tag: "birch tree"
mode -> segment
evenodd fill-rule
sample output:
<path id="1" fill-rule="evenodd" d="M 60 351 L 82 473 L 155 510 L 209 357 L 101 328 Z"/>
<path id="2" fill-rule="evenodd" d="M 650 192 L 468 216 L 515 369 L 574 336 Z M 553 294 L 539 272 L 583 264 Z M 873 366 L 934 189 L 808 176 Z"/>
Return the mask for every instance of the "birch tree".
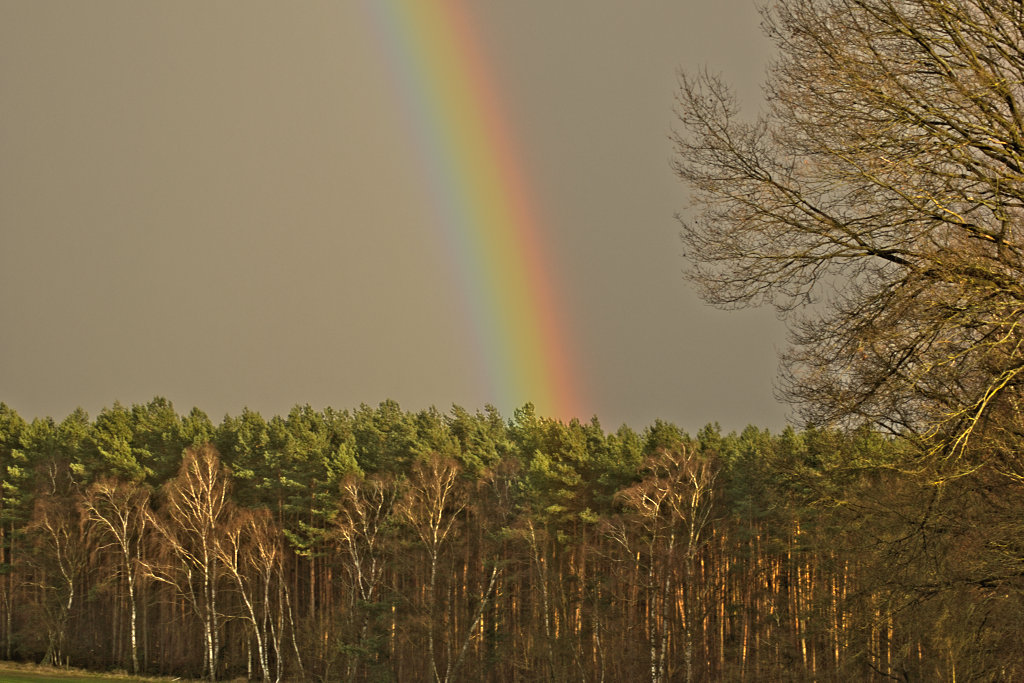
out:
<path id="1" fill-rule="evenodd" d="M 642 583 L 647 609 L 645 628 L 649 649 L 649 669 L 651 683 L 660 683 L 670 678 L 669 664 L 670 636 L 676 622 L 676 611 L 681 605 L 684 671 L 685 681 L 694 681 L 694 645 L 696 626 L 704 609 L 695 566 L 700 549 L 705 544 L 713 508 L 715 483 L 718 471 L 717 465 L 690 447 L 682 446 L 676 449 L 661 449 L 647 460 L 642 470 L 647 474 L 642 481 L 620 493 L 621 500 L 631 512 L 628 526 L 613 530 L 613 536 L 639 564 L 642 554 L 647 578 Z"/>
<path id="2" fill-rule="evenodd" d="M 249 626 L 249 631 L 256 642 L 256 653 L 263 681 L 281 680 L 282 668 L 282 635 L 285 627 L 283 602 L 279 596 L 284 592 L 281 580 L 282 547 L 281 534 L 267 510 L 237 510 L 228 521 L 222 538 L 217 544 L 218 559 L 233 584 L 244 607 L 243 618 Z M 274 604 L 277 597 L 277 609 L 275 615 Z"/>
<path id="3" fill-rule="evenodd" d="M 82 501 L 82 506 L 88 518 L 99 531 L 101 536 L 109 540 L 109 544 L 115 548 L 120 567 L 120 572 L 127 586 L 130 617 L 130 648 L 131 672 L 136 675 L 139 671 L 138 642 L 138 606 L 137 602 L 139 573 L 143 556 L 142 552 L 150 495 L 149 491 L 143 485 L 110 479 L 102 479 L 90 485 Z"/>
<path id="4" fill-rule="evenodd" d="M 29 530 L 36 538 L 38 543 L 35 579 L 32 583 L 42 592 L 47 636 L 47 648 L 42 661 L 53 666 L 67 666 L 69 662 L 66 653 L 68 623 L 72 610 L 80 599 L 77 589 L 82 571 L 86 564 L 88 552 L 88 538 L 77 510 L 56 496 L 44 495 L 37 499 Z"/>
<path id="5" fill-rule="evenodd" d="M 466 497 L 458 482 L 459 467 L 456 461 L 435 453 L 412 467 L 412 473 L 401 507 L 401 513 L 407 522 L 411 526 L 427 554 L 429 577 L 426 587 L 428 620 L 427 629 L 427 652 L 433 680 L 438 683 L 450 681 L 455 661 L 455 634 L 448 632 L 443 635 L 442 644 L 445 648 L 443 670 L 438 664 L 436 634 L 438 630 L 438 571 L 442 550 L 450 538 L 454 527 L 466 505 Z"/>
<path id="6" fill-rule="evenodd" d="M 389 531 L 394 523 L 394 511 L 401 489 L 397 480 L 391 475 L 378 474 L 362 478 L 352 473 L 343 480 L 332 536 L 339 547 L 342 563 L 349 577 L 349 598 L 347 607 L 354 620 L 352 657 L 348 665 L 347 679 L 354 680 L 359 670 L 361 656 L 372 649 L 369 642 L 373 606 L 380 601 L 384 573 L 389 557 Z"/>
<path id="7" fill-rule="evenodd" d="M 166 564 L 147 564 L 152 578 L 174 586 L 182 597 L 187 600 L 200 620 L 204 652 L 204 674 L 212 681 L 217 678 L 220 647 L 220 613 L 218 607 L 218 591 L 223 569 L 221 565 L 221 548 L 234 505 L 229 498 L 228 474 L 221 464 L 216 450 L 211 444 L 186 450 L 178 475 L 166 486 L 165 516 L 151 515 L 149 519 L 157 531 L 170 562 Z"/>

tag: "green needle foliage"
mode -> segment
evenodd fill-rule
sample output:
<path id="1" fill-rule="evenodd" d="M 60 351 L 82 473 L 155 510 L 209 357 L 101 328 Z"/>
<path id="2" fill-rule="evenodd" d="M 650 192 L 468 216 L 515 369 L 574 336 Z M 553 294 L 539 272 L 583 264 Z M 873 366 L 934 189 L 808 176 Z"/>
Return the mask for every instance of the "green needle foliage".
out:
<path id="1" fill-rule="evenodd" d="M 786 430 L 779 435 L 753 427 L 729 435 L 710 424 L 693 436 L 662 420 L 641 431 L 545 418 L 527 404 L 506 421 L 494 409 L 404 412 L 394 401 L 348 411 L 297 406 L 287 416 L 266 418 L 249 409 L 214 426 L 197 409 L 181 417 L 164 398 L 148 404 L 107 409 L 91 420 L 80 410 L 59 424 L 47 419 L 28 423 L 0 404 L 0 454 L 4 465 L 0 637 L 10 659 L 216 680 L 243 676 L 264 680 L 735 680 L 1010 679 L 1023 675 L 1016 597 L 1005 589 L 1020 556 L 1016 545 L 991 546 L 992 536 L 1011 537 L 1015 499 L 967 477 L 940 488 L 906 475 L 899 465 L 917 452 L 913 443 L 869 428 Z"/>

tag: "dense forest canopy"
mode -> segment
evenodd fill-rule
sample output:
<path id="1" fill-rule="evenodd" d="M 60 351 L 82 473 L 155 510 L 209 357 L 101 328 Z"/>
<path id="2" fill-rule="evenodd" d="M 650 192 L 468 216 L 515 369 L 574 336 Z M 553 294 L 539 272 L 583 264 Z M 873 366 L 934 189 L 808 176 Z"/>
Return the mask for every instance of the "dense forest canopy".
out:
<path id="1" fill-rule="evenodd" d="M 248 410 L 215 424 L 198 409 L 181 415 L 164 398 L 145 403 L 28 422 L 0 403 L 2 573 L 0 577 L 0 644 L 5 658 L 216 679 L 240 675 L 262 680 L 720 680 L 920 678 L 1006 676 L 1018 671 L 1019 624 L 1013 614 L 975 599 L 986 587 L 963 585 L 964 613 L 951 613 L 949 599 L 922 599 L 912 578 L 951 583 L 972 561 L 970 519 L 979 491 L 957 490 L 957 513 L 942 517 L 948 529 L 920 543 L 911 533 L 933 493 L 891 471 L 907 444 L 867 429 L 768 432 L 754 427 L 726 435 L 710 424 L 693 435 L 660 420 L 641 431 L 544 418 L 526 404 L 507 420 L 492 409 L 406 412 L 393 402 L 343 411 L 296 406 L 288 415 L 268 418 Z M 894 542 L 913 537 L 893 563 Z"/>

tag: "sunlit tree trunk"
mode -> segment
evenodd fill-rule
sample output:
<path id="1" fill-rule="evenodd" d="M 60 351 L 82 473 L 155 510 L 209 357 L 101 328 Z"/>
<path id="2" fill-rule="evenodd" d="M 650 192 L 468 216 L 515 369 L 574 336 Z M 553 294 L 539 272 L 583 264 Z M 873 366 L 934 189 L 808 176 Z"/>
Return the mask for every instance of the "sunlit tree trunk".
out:
<path id="1" fill-rule="evenodd" d="M 83 507 L 94 524 L 112 539 L 117 550 L 122 572 L 126 581 L 128 593 L 130 657 L 132 674 L 137 674 L 139 670 L 138 645 L 138 617 L 137 592 L 138 566 L 141 559 L 142 541 L 146 526 L 146 512 L 149 502 L 149 492 L 143 486 L 110 480 L 99 480 L 90 487 L 83 500 Z"/>
<path id="2" fill-rule="evenodd" d="M 532 520 L 527 520 L 527 538 L 530 548 L 532 563 L 536 571 L 537 580 L 536 584 L 540 591 L 541 623 L 543 631 L 544 647 L 549 675 L 554 676 L 555 672 L 554 641 L 552 633 L 552 624 L 549 588 L 549 574 L 548 559 L 545 551 L 538 541 L 535 528 Z"/>
<path id="3" fill-rule="evenodd" d="M 174 586 L 180 594 L 189 598 L 202 624 L 206 674 L 210 681 L 216 680 L 219 668 L 219 638 L 218 583 L 220 575 L 220 554 L 226 528 L 234 508 L 229 498 L 228 474 L 221 465 L 218 454 L 211 445 L 186 451 L 178 476 L 167 485 L 166 517 L 149 516 L 149 520 L 159 534 L 164 548 L 177 562 L 161 565 L 147 563 L 148 574 L 154 579 Z M 195 589 L 196 580 L 199 591 L 197 596 Z"/>
<path id="4" fill-rule="evenodd" d="M 265 517 L 261 519 L 251 512 L 237 514 L 236 519 L 231 520 L 218 547 L 218 559 L 231 579 L 245 608 L 246 620 L 250 627 L 250 633 L 256 644 L 256 652 L 262 679 L 268 681 L 272 680 L 269 664 L 265 614 L 269 609 L 265 589 L 270 577 L 264 572 L 251 573 L 251 566 L 256 564 L 257 570 L 261 560 L 258 553 L 269 551 L 269 544 L 256 537 L 268 533 L 265 528 L 267 521 Z M 261 582 L 264 586 L 264 601 L 261 605 L 257 603 Z M 272 553 L 266 560 L 272 564 L 277 559 Z"/>
<path id="5" fill-rule="evenodd" d="M 399 484 L 394 478 L 386 476 L 373 476 L 363 479 L 351 474 L 341 485 L 341 494 L 331 536 L 340 547 L 344 566 L 350 580 L 350 613 L 356 621 L 356 644 L 360 650 L 368 638 L 373 604 L 379 597 L 387 561 L 387 535 L 400 490 Z M 347 680 L 355 680 L 359 674 L 359 655 L 353 655 L 348 662 Z"/>
<path id="6" fill-rule="evenodd" d="M 703 630 L 704 590 L 699 587 L 696 566 L 698 555 L 705 543 L 713 506 L 717 465 L 688 448 L 676 450 L 661 449 L 644 464 L 647 475 L 641 482 L 621 492 L 619 497 L 631 511 L 632 523 L 644 545 L 647 558 L 646 603 L 646 630 L 649 652 L 650 676 L 652 683 L 660 683 L 666 679 L 671 620 L 670 605 L 674 603 L 676 559 L 677 550 L 682 554 L 682 624 L 684 675 L 687 682 L 694 680 L 694 647 L 699 622 Z M 619 542 L 633 553 L 630 531 L 623 527 L 618 535 Z"/>
<path id="7" fill-rule="evenodd" d="M 75 602 L 77 577 L 86 563 L 87 533 L 75 510 L 62 501 L 48 496 L 38 499 L 29 530 L 38 534 L 45 550 L 46 559 L 50 561 L 58 579 L 52 586 L 47 579 L 49 573 L 43 568 L 42 575 L 43 580 L 37 584 L 43 594 L 55 593 L 55 600 L 43 599 L 49 614 L 47 626 L 48 642 L 43 662 L 55 666 L 64 666 L 68 664 L 65 649 L 68 620 Z"/>
<path id="8" fill-rule="evenodd" d="M 459 467 L 456 461 L 434 453 L 424 462 L 417 463 L 414 467 L 401 508 L 402 515 L 415 532 L 427 554 L 429 565 L 429 580 L 426 597 L 428 612 L 427 641 L 428 653 L 433 679 L 438 682 L 447 681 L 448 675 L 442 677 L 438 663 L 435 639 L 438 616 L 437 581 L 438 566 L 442 550 L 447 541 L 466 504 L 465 492 L 458 486 Z M 446 664 L 445 671 L 450 671 L 454 636 L 449 627 L 445 633 Z"/>

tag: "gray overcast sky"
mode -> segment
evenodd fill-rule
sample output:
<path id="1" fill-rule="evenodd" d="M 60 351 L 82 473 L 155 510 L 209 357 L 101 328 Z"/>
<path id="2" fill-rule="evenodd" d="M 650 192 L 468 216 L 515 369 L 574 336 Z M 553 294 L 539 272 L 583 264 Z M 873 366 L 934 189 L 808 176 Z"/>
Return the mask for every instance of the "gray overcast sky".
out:
<path id="1" fill-rule="evenodd" d="M 0 1 L 0 398 L 25 416 L 63 416 L 79 405 L 93 414 L 104 406 L 168 396 L 182 412 L 196 404 L 215 419 L 248 406 L 270 416 L 299 403 L 346 408 L 394 397 L 407 409 L 460 404 L 472 410 L 496 399 L 465 362 L 467 322 L 441 269 L 446 268 L 409 134 L 363 2 L 111 2 Z M 711 420 L 736 430 L 748 423 L 780 428 L 786 412 L 771 394 L 785 332 L 770 310 L 723 312 L 702 305 L 680 277 L 683 264 L 674 213 L 686 205 L 686 192 L 669 170 L 676 70 L 703 67 L 723 73 L 748 107 L 756 109 L 769 50 L 752 0 L 477 0 L 467 4 L 505 104 L 544 227 L 550 265 L 559 275 L 575 360 L 584 381 L 583 408 L 611 429 L 625 421 L 638 429 L 661 417 L 692 430 Z"/>

